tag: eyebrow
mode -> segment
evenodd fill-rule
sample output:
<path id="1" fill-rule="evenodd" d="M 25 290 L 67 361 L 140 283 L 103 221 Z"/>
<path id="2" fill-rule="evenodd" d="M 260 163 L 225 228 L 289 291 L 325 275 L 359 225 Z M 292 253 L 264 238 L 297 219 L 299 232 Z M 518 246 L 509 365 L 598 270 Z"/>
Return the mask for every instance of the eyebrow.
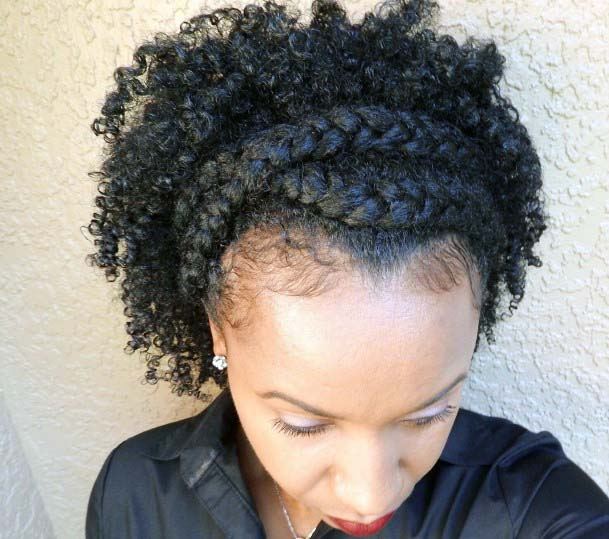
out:
<path id="1" fill-rule="evenodd" d="M 297 399 L 279 391 L 269 391 L 262 393 L 257 393 L 260 397 L 264 399 L 279 398 L 288 402 L 312 414 L 326 418 L 338 420 L 346 419 L 342 416 L 338 416 L 327 412 Z M 414 413 L 423 409 L 437 402 L 468 376 L 468 371 L 460 374 L 457 378 L 446 387 L 436 394 L 418 406 L 409 413 Z"/>

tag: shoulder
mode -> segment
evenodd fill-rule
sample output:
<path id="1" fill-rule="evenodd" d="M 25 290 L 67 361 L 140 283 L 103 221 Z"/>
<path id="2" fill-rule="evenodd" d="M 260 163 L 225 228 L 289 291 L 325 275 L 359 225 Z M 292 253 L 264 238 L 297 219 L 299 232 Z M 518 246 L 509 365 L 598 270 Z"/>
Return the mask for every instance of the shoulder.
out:
<path id="1" fill-rule="evenodd" d="M 156 491 L 158 484 L 176 480 L 176 485 L 181 485 L 178 473 L 179 467 L 179 455 L 182 449 L 188 442 L 198 419 L 206 410 L 197 415 L 159 426 L 138 433 L 124 440 L 114 447 L 106 456 L 90 491 L 86 519 L 86 539 L 93 538 L 106 537 L 102 530 L 108 528 L 110 516 L 124 515 L 125 511 L 134 512 L 147 511 L 152 493 Z"/>
<path id="2" fill-rule="evenodd" d="M 454 464 L 469 466 L 491 465 L 503 467 L 507 467 L 521 463 L 532 457 L 538 457 L 548 460 L 561 459 L 568 460 L 561 443 L 552 433 L 546 430 L 534 432 L 507 418 L 487 415 L 467 409 L 461 408 L 458 413 L 456 420 L 443 452 L 441 458 Z"/>
<path id="3" fill-rule="evenodd" d="M 447 442 L 445 459 L 456 465 L 471 467 L 482 467 L 487 479 L 487 488 L 502 496 L 516 537 L 556 538 L 561 537 L 609 537 L 609 498 L 588 474 L 566 455 L 560 442 L 553 434 L 547 431 L 533 432 L 508 419 L 481 414 L 461 408 L 456 422 L 454 437 Z"/>
<path id="4" fill-rule="evenodd" d="M 120 476 L 116 473 L 117 469 L 131 469 L 135 466 L 143 466 L 148 461 L 147 457 L 157 460 L 164 460 L 168 461 L 178 457 L 183 449 L 187 446 L 200 418 L 204 415 L 207 408 L 197 415 L 151 428 L 128 437 L 113 448 L 106 457 L 98 474 L 98 481 L 106 481 L 110 474 Z"/>
<path id="5" fill-rule="evenodd" d="M 560 449 L 560 445 L 554 436 L 547 432 L 534 433 L 508 419 L 499 417 L 486 415 L 464 408 L 460 408 L 448 439 L 440 459 L 461 466 L 471 466 L 490 465 L 500 460 L 506 461 L 519 452 L 546 446 Z"/>

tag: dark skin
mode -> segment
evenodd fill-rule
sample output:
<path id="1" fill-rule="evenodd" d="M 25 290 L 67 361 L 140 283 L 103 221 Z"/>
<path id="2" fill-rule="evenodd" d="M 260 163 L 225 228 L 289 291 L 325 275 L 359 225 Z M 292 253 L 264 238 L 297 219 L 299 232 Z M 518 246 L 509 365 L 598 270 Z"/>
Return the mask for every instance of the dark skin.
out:
<path id="1" fill-rule="evenodd" d="M 257 296 L 252 324 L 245 330 L 234 330 L 227 324 L 220 328 L 211 322 L 215 353 L 227 356 L 229 384 L 241 424 L 236 437 L 241 469 L 269 539 L 292 537 L 272 484 L 276 480 L 296 533 L 304 537 L 322 520 L 335 527 L 329 516 L 367 523 L 399 507 L 408 498 L 417 482 L 432 468 L 442 453 L 456 416 L 464 383 L 462 379 L 437 402 L 420 407 L 469 370 L 476 340 L 479 318 L 470 284 L 463 274 L 460 284 L 445 292 L 433 292 L 409 282 L 407 272 L 374 286 L 355 271 L 342 275 L 337 286 L 315 297 L 297 297 L 264 290 Z M 303 436 L 293 436 L 272 426 L 277 418 L 296 427 L 325 427 L 325 431 Z M 277 390 L 323 411 L 316 414 L 278 397 L 265 399 L 260 394 Z M 413 422 L 441 414 L 442 419 L 424 426 Z"/>

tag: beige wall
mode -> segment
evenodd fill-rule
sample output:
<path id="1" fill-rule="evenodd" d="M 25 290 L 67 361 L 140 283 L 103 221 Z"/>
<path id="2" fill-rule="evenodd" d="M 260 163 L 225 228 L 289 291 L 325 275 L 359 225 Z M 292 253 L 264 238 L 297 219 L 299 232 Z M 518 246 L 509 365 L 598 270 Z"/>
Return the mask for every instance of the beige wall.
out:
<path id="1" fill-rule="evenodd" d="M 103 141 L 88 129 L 112 83 L 113 68 L 130 63 L 134 44 L 160 30 L 171 31 L 201 8 L 221 6 L 216 2 L 132 0 L 78 0 L 0 2 L 0 133 L 1 319 L 0 446 L 3 465 L 0 469 L 0 520 L 7 537 L 82 538 L 89 490 L 105 456 L 118 442 L 142 430 L 197 413 L 203 405 L 173 396 L 165 383 L 156 387 L 139 384 L 144 368 L 140 357 L 125 355 L 122 307 L 110 285 L 83 263 L 91 248 L 78 229 L 90 219 L 95 186 L 85 173 L 95 168 Z M 538 250 L 546 266 L 530 271 L 526 296 L 516 314 L 497 328 L 497 345 L 481 347 L 463 405 L 488 414 L 505 416 L 533 430 L 549 430 L 561 440 L 567 453 L 609 493 L 609 471 L 606 453 L 609 443 L 609 201 L 607 172 L 609 163 L 609 4 L 604 0 L 443 0 L 442 27 L 462 41 L 465 33 L 496 38 L 509 63 L 503 87 L 520 111 L 541 153 L 552 224 Z M 349 12 L 356 18 L 373 2 L 345 2 Z"/>

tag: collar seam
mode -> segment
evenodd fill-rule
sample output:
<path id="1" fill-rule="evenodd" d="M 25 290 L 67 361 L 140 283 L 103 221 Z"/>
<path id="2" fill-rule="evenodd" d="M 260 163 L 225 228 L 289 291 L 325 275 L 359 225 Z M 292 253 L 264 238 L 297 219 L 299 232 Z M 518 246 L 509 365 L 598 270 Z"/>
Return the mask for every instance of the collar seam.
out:
<path id="1" fill-rule="evenodd" d="M 188 487 L 192 489 L 196 487 L 203 478 L 209 471 L 214 464 L 217 458 L 221 451 L 217 446 L 208 446 L 210 451 L 211 456 L 204 464 L 204 469 L 199 472 L 202 466 L 197 467 L 197 476 L 194 481 L 189 481 L 182 471 L 181 475 Z M 183 469 L 182 466 L 186 463 L 182 460 L 184 457 L 183 453 L 188 449 L 195 449 L 196 447 L 191 447 L 185 448 L 179 452 L 180 466 L 181 470 Z"/>

